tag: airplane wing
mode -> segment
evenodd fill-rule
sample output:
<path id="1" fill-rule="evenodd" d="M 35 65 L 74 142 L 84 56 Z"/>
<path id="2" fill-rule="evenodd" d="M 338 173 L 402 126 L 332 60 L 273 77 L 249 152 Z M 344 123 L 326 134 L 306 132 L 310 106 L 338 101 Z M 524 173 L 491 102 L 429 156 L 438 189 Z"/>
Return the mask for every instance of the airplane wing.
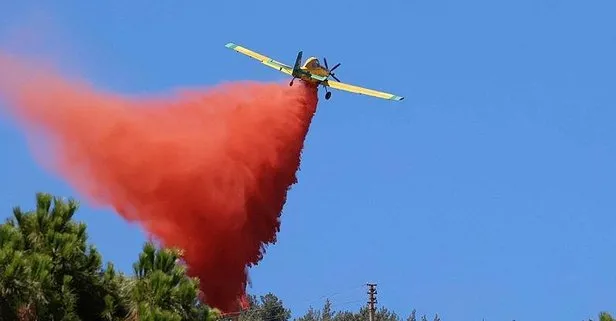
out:
<path id="1" fill-rule="evenodd" d="M 310 77 L 314 79 L 319 81 L 323 81 L 327 80 L 327 77 L 317 75 L 313 74 L 310 74 Z"/>
<path id="2" fill-rule="evenodd" d="M 260 61 L 262 63 L 274 69 L 276 69 L 288 75 L 292 75 L 293 67 L 290 66 L 263 55 L 248 49 L 244 47 L 230 42 L 225 45 L 226 47 L 234 50 L 238 52 Z"/>
<path id="3" fill-rule="evenodd" d="M 350 92 L 360 94 L 371 96 L 379 98 L 391 100 L 395 100 L 399 101 L 404 99 L 404 97 L 399 96 L 388 93 L 383 92 L 374 90 L 352 85 L 331 80 L 328 80 L 324 82 L 325 85 L 333 88 Z"/>

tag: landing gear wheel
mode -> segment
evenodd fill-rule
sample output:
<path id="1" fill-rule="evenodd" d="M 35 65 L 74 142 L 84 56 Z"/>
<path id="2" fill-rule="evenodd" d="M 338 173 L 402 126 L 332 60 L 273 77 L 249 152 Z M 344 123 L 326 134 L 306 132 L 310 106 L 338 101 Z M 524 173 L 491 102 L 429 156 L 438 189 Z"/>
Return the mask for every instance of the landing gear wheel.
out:
<path id="1" fill-rule="evenodd" d="M 326 100 L 329 100 L 331 97 L 331 92 L 326 92 L 325 97 Z"/>
<path id="2" fill-rule="evenodd" d="M 289 84 L 289 86 L 292 86 L 293 85 L 293 81 L 292 80 Z"/>

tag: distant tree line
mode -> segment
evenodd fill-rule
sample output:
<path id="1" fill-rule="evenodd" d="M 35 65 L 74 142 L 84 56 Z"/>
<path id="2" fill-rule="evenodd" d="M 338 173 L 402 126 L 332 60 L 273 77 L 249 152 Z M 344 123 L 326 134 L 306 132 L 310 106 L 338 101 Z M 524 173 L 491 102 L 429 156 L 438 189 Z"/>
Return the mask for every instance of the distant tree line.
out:
<path id="1" fill-rule="evenodd" d="M 66 200 L 43 193 L 37 193 L 35 209 L 26 212 L 15 206 L 12 215 L 0 227 L 0 321 L 164 321 L 223 321 L 229 319 L 240 321 L 291 321 L 291 311 L 285 307 L 282 301 L 272 293 L 258 297 L 253 295 L 249 296 L 250 308 L 234 316 L 221 315 L 219 311 L 199 303 L 199 279 L 187 277 L 180 250 L 156 247 L 153 243 L 146 242 L 133 267 L 133 275 L 126 275 L 117 271 L 112 263 L 103 264 L 101 256 L 94 246 L 88 243 L 86 225 L 73 219 L 79 205 L 74 199 Z M 368 311 L 365 307 L 357 311 L 333 311 L 330 301 L 326 300 L 324 306 L 318 310 L 311 308 L 302 316 L 293 321 L 368 321 Z M 375 319 L 379 321 L 418 321 L 415 309 L 405 319 L 383 307 L 376 312 Z M 605 311 L 599 315 L 599 321 L 616 321 Z M 431 321 L 440 321 L 440 317 L 435 314 Z M 430 321 L 424 314 L 419 321 Z"/>

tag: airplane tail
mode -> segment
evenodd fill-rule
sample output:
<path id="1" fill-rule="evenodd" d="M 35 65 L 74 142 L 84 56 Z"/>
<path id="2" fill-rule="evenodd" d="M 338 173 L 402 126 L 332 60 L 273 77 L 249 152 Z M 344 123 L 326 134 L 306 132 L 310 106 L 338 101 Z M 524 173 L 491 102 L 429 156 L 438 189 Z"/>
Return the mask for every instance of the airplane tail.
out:
<path id="1" fill-rule="evenodd" d="M 292 75 L 295 76 L 296 76 L 297 72 L 300 70 L 301 66 L 302 56 L 303 52 L 301 51 L 299 51 L 294 65 Z"/>

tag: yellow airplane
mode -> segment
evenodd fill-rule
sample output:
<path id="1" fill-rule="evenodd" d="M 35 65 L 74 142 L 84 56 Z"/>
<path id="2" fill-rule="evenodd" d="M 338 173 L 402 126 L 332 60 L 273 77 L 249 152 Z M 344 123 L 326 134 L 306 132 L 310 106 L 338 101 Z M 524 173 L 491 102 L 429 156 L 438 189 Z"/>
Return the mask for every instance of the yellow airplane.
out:
<path id="1" fill-rule="evenodd" d="M 316 57 L 311 57 L 306 60 L 303 65 L 301 63 L 303 51 L 299 51 L 294 66 L 290 66 L 248 49 L 234 43 L 227 43 L 226 47 L 253 58 L 270 67 L 278 70 L 293 77 L 288 86 L 292 86 L 295 79 L 300 79 L 316 85 L 322 85 L 326 91 L 325 98 L 327 101 L 331 96 L 331 92 L 327 89 L 329 87 L 354 93 L 366 95 L 389 100 L 395 100 L 399 101 L 405 99 L 403 97 L 383 92 L 356 86 L 340 82 L 333 72 L 341 64 L 339 63 L 329 69 L 326 58 L 323 61 L 325 66 L 321 65 Z M 337 81 L 329 80 L 330 76 Z"/>

